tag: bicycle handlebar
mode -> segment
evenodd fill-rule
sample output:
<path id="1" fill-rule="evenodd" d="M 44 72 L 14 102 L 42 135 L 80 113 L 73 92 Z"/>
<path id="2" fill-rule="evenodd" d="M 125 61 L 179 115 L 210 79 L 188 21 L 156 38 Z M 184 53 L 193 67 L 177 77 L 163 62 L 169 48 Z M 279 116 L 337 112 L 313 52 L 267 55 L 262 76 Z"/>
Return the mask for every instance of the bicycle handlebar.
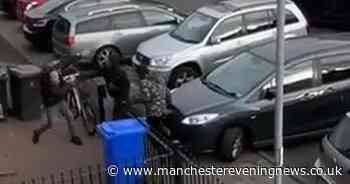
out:
<path id="1" fill-rule="evenodd" d="M 75 82 L 77 77 L 81 76 L 80 75 L 80 72 L 76 72 L 68 75 L 63 76 L 62 79 L 63 81 L 68 82 Z"/>

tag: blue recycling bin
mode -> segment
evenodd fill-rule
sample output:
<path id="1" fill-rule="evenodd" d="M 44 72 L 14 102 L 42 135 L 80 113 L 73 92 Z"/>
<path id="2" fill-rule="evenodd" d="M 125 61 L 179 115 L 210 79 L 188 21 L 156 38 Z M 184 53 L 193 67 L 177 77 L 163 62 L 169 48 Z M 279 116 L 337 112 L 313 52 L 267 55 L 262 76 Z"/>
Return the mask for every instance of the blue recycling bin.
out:
<path id="1" fill-rule="evenodd" d="M 124 168 L 140 168 L 144 167 L 145 155 L 145 151 L 147 135 L 147 128 L 141 123 L 136 119 L 125 119 L 122 120 L 107 122 L 98 125 L 98 131 L 103 140 L 103 147 L 104 151 L 105 165 L 107 173 L 107 184 L 136 184 L 143 183 L 143 176 L 138 175 L 128 175 L 124 173 Z M 108 174 L 108 171 L 113 172 Z"/>

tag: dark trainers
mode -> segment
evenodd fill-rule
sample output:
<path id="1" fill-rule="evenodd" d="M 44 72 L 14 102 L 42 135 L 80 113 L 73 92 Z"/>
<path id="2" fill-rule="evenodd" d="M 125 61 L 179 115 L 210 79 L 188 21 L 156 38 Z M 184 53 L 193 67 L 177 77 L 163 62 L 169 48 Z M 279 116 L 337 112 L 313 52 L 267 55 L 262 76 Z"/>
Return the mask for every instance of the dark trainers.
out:
<path id="1" fill-rule="evenodd" d="M 89 131 L 88 134 L 90 136 L 95 136 L 96 132 L 96 130 L 91 130 L 93 131 Z"/>
<path id="2" fill-rule="evenodd" d="M 73 136 L 70 141 L 74 144 L 79 146 L 84 144 L 82 142 L 80 138 L 81 137 L 75 136 Z"/>
<path id="3" fill-rule="evenodd" d="M 32 141 L 33 144 L 37 144 L 39 141 L 40 135 L 38 131 L 34 130 L 33 132 Z"/>

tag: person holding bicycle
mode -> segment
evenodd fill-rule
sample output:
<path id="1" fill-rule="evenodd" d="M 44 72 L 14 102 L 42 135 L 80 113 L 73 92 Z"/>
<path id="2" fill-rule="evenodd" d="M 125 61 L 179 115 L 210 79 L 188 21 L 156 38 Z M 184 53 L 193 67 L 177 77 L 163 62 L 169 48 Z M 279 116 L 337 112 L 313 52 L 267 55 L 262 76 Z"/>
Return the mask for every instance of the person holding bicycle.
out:
<path id="1" fill-rule="evenodd" d="M 74 57 L 63 58 L 50 63 L 42 68 L 41 79 L 41 87 L 42 85 L 41 93 L 43 100 L 43 104 L 46 111 L 47 122 L 37 129 L 34 130 L 32 140 L 33 144 L 37 144 L 39 141 L 41 135 L 48 130 L 52 128 L 52 114 L 53 116 L 52 108 L 58 104 L 60 111 L 66 119 L 68 127 L 69 132 L 71 137 L 70 141 L 76 145 L 82 145 L 81 139 L 77 136 L 74 128 L 72 124 L 73 118 L 72 112 L 70 110 L 67 103 L 64 99 L 66 94 L 69 89 L 71 84 L 75 79 L 71 78 L 69 81 L 63 80 L 63 76 L 76 72 L 77 70 L 73 63 L 78 63 L 76 61 L 80 59 L 79 55 Z"/>

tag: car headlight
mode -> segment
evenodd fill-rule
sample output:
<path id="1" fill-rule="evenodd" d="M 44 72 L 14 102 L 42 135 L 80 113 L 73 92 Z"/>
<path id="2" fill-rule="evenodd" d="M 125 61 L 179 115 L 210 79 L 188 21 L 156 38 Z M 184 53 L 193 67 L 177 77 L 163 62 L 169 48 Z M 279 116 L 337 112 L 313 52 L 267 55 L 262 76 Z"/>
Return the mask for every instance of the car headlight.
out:
<path id="1" fill-rule="evenodd" d="M 34 1 L 30 3 L 25 7 L 25 12 L 26 12 L 35 7 L 38 5 L 38 2 Z"/>
<path id="2" fill-rule="evenodd" d="M 46 25 L 48 21 L 48 19 L 40 19 L 42 20 L 38 20 L 32 25 L 35 27 L 42 27 L 46 26 Z"/>
<path id="3" fill-rule="evenodd" d="M 206 123 L 218 117 L 220 115 L 215 113 L 211 113 L 209 114 L 202 114 L 194 115 L 187 117 L 181 121 L 183 122 L 181 123 L 188 125 L 201 125 Z"/>
<path id="4" fill-rule="evenodd" d="M 169 62 L 171 59 L 171 57 L 159 57 L 161 58 L 157 58 L 151 59 L 150 64 L 152 66 L 160 67 L 167 66 Z"/>

